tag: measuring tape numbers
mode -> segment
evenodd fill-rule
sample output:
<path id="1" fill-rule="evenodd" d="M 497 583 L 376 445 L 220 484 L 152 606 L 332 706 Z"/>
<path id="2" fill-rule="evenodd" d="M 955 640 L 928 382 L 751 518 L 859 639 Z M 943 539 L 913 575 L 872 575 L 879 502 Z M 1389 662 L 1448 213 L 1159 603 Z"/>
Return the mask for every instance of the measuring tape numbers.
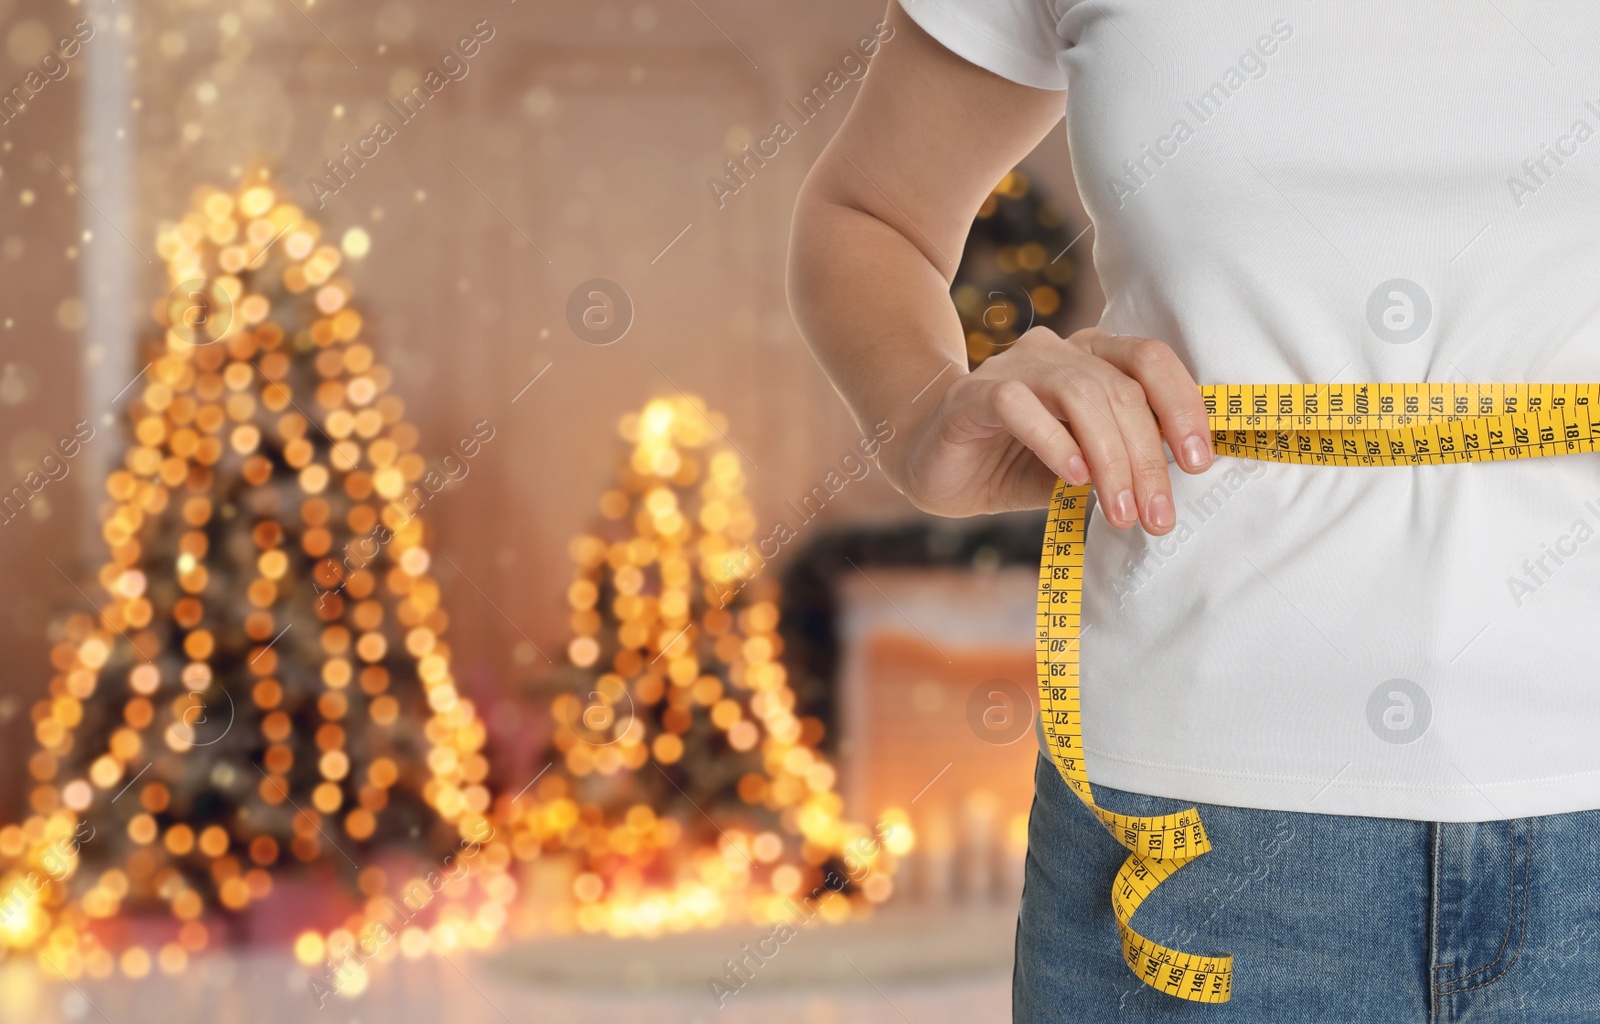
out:
<path id="1" fill-rule="evenodd" d="M 1264 461 L 1333 466 L 1401 466 L 1503 461 L 1600 451 L 1600 384 L 1414 384 L 1226 385 L 1201 386 L 1216 454 Z M 1231 954 L 1199 955 L 1164 947 L 1139 934 L 1130 924 L 1135 911 L 1161 882 L 1211 848 L 1196 808 L 1145 818 L 1113 812 L 1096 805 L 1084 764 L 1079 663 L 1085 537 L 1091 488 L 1058 481 L 1050 505 L 1041 559 L 1037 611 L 1037 667 L 1041 716 L 1049 754 L 1069 787 L 1129 854 L 1113 881 L 1111 899 L 1126 963 L 1141 981 L 1172 996 L 1203 1003 L 1222 1003 L 1231 997 L 1234 970 Z"/>

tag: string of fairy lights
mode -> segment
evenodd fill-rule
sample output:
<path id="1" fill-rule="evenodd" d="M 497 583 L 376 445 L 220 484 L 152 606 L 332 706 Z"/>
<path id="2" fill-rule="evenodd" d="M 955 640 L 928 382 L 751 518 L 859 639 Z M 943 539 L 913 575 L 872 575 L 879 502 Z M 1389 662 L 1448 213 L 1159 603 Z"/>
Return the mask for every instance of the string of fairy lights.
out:
<path id="1" fill-rule="evenodd" d="M 801 898 L 824 882 L 825 867 L 865 834 L 864 826 L 845 820 L 834 767 L 818 752 L 824 723 L 799 713 L 780 656 L 777 607 L 770 599 L 723 607 L 749 569 L 739 552 L 756 527 L 738 454 L 716 443 L 728 424 L 686 395 L 655 399 L 619 423 L 619 434 L 633 447 L 616 486 L 602 495 L 598 508 L 612 538 L 581 534 L 568 547 L 577 568 L 567 594 L 573 636 L 567 651 L 571 665 L 591 673 L 586 684 L 553 700 L 554 747 L 567 771 L 547 783 L 544 806 L 522 819 L 542 847 L 582 849 L 585 864 L 575 883 L 571 922 L 577 929 L 621 936 L 720 924 L 733 917 L 771 923 L 787 913 L 786 901 Z M 698 843 L 688 844 L 683 825 L 614 785 L 593 786 L 600 798 L 587 800 L 575 793 L 585 781 L 621 775 L 650 782 L 669 800 L 686 790 L 733 812 Z M 827 913 L 842 918 L 888 899 L 893 890 L 893 869 L 872 871 L 851 899 L 829 901 Z M 892 839 L 873 865 L 881 870 L 912 847 L 908 816 L 891 810 Z M 612 822 L 586 834 L 573 826 L 578 821 Z M 714 778 L 734 774 L 729 801 Z M 698 819 L 691 796 L 685 819 Z"/>
<path id="2" fill-rule="evenodd" d="M 366 342 L 344 263 L 367 254 L 366 233 L 352 228 L 337 245 L 260 172 L 233 190 L 201 189 L 184 218 L 161 228 L 157 242 L 174 296 L 154 309 L 163 330 L 130 408 L 132 443 L 106 482 L 98 615 L 72 614 L 60 624 L 47 696 L 34 704 L 29 815 L 0 829 L 0 951 L 32 953 L 66 978 L 182 972 L 190 957 L 225 939 L 228 919 L 269 898 L 287 868 L 350 861 L 360 905 L 335 926 L 306 927 L 293 942 L 300 963 L 327 966 L 346 995 L 366 986 L 365 962 L 490 946 L 505 930 L 650 935 L 737 920 L 778 921 L 867 831 L 844 818 L 834 770 L 818 749 L 823 723 L 799 712 L 786 679 L 772 600 L 720 605 L 737 568 L 730 557 L 755 526 L 740 465 L 690 398 L 657 399 L 619 424 L 632 455 L 599 509 L 611 535 L 574 539 L 569 661 L 592 685 L 551 702 L 558 765 L 525 796 L 491 789 L 485 725 L 452 676 L 448 621 L 421 519 L 405 503 L 428 469 L 390 374 Z M 422 856 L 408 872 L 382 853 L 414 803 L 450 841 L 483 840 L 468 880 L 439 894 L 423 915 L 391 928 L 394 894 L 413 892 L 433 866 Z M 905 813 L 884 813 L 865 876 L 822 910 L 827 921 L 865 913 L 893 892 L 893 864 L 914 842 Z M 739 815 L 707 837 L 701 820 L 613 785 L 659 776 L 680 792 L 730 768 Z M 556 866 L 560 889 L 542 910 L 520 900 L 515 863 Z M 351 564 L 351 543 L 381 534 L 380 550 Z M 206 730 L 227 699 L 229 729 L 216 738 Z M 150 908 L 164 906 L 170 925 L 152 926 Z"/>
<path id="3" fill-rule="evenodd" d="M 0 885 L 17 885 L 82 818 L 122 831 L 131 850 L 76 897 L 56 878 L 20 911 L 0 916 L 0 938 L 11 948 L 34 948 L 65 976 L 175 972 L 213 939 L 204 917 L 209 902 L 237 912 L 272 893 L 274 867 L 326 857 L 331 831 L 357 843 L 371 838 L 393 787 L 410 771 L 426 770 L 420 793 L 441 821 L 467 835 L 489 806 L 484 726 L 452 680 L 439 585 L 430 575 L 421 523 L 399 501 L 426 468 L 387 371 L 360 339 L 362 317 L 348 305 L 354 287 L 337 273 L 347 254 L 366 250 L 363 236 L 347 235 L 342 249 L 321 240 L 318 225 L 261 180 L 232 193 L 205 189 L 188 217 L 161 230 L 157 247 L 178 294 L 197 284 L 209 315 L 188 323 L 157 310 L 167 329 L 131 406 L 133 444 L 107 481 L 102 533 L 111 554 L 97 578 L 109 598 L 98 620 L 74 615 L 51 656 L 58 673 L 36 711 L 30 818 L 0 831 L 0 853 L 11 862 Z M 254 789 L 238 800 L 252 812 L 195 827 L 172 793 L 195 746 L 196 703 L 219 704 L 218 672 L 230 694 L 247 688 L 235 728 L 257 731 L 258 762 L 215 762 L 205 780 L 213 791 Z M 474 913 L 443 902 L 422 947 L 485 946 L 502 924 L 516 885 L 505 874 L 509 850 L 488 848 L 482 862 L 485 899 Z M 425 697 L 427 750 L 419 765 L 403 763 L 382 739 L 403 714 L 390 682 L 401 665 Z M 129 899 L 165 903 L 178 926 L 164 943 L 116 942 L 118 929 L 104 927 Z M 87 705 L 110 707 L 121 700 L 121 719 L 83 775 L 66 775 Z M 377 911 L 389 879 L 371 865 L 358 873 L 369 906 L 326 936 L 303 937 L 296 951 L 348 945 Z M 367 535 L 381 521 L 390 532 L 382 575 L 365 566 L 346 573 L 334 557 L 337 537 Z M 249 580 L 240 593 L 212 582 L 220 560 Z M 219 520 L 237 522 L 240 543 L 218 552 Z M 278 640 L 295 625 L 316 637 L 313 651 Z M 359 731 L 375 756 L 353 757 L 350 732 Z M 302 317 L 311 306 L 309 326 L 290 334 L 281 324 Z M 394 948 L 417 951 L 415 934 Z M 287 816 L 287 843 L 273 833 Z M 315 772 L 293 773 L 309 757 Z M 308 608 L 311 622 L 290 613 Z"/>

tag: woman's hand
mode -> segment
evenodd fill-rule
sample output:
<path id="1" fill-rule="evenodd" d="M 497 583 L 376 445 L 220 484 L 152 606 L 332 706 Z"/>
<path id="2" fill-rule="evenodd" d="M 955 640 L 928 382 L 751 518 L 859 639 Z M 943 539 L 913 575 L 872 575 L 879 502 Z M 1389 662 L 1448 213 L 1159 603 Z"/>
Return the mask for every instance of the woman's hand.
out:
<path id="1" fill-rule="evenodd" d="M 934 409 L 915 429 L 902 452 L 899 476 L 902 490 L 919 509 L 939 515 L 960 516 L 1046 506 L 1057 476 L 1076 486 L 1093 481 L 1102 514 L 1118 529 L 1140 522 L 1150 534 L 1166 534 L 1176 521 L 1163 440 L 1186 472 L 1201 473 L 1213 460 L 1206 410 L 1195 382 L 1170 347 L 1158 340 L 1110 334 L 1092 327 L 1064 339 L 1045 328 L 1033 328 L 1010 347 L 947 386 Z"/>
<path id="2" fill-rule="evenodd" d="M 886 421 L 902 431 L 879 455 L 886 477 L 919 508 L 939 515 L 960 516 L 1046 506 L 1057 475 L 1077 484 L 1093 481 L 1106 519 L 1121 529 L 1140 521 L 1152 535 L 1170 532 L 1176 520 L 1162 440 L 1187 472 L 1201 472 L 1212 461 L 1208 420 L 1196 383 L 1168 346 L 1158 341 L 1085 329 L 1065 339 L 1037 327 L 969 374 L 951 375 L 952 364 L 964 367 L 967 340 L 949 293 L 973 218 L 992 189 L 1061 120 L 1066 94 L 1017 85 L 963 60 L 931 38 L 891 0 L 879 38 L 884 42 L 849 113 L 808 176 L 798 199 L 791 239 L 789 295 L 798 326 L 864 435 Z"/>

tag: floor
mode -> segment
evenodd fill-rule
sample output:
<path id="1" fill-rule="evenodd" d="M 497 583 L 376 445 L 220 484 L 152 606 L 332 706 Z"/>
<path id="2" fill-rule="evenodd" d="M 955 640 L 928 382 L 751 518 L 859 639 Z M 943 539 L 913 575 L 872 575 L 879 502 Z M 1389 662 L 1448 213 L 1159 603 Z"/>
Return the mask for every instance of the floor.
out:
<path id="1" fill-rule="evenodd" d="M 377 966 L 365 991 L 353 998 L 338 994 L 319 1007 L 306 972 L 283 950 L 250 950 L 202 957 L 181 976 L 68 983 L 23 961 L 0 963 L 0 1024 L 378 1024 L 447 1021 L 451 1024 L 503 1024 L 535 1020 L 543 1024 L 835 1024 L 997 1024 L 1010 1018 L 1010 943 L 1015 911 L 886 911 L 869 923 L 801 929 L 785 943 L 761 947 L 772 954 L 734 991 L 724 969 L 725 961 L 744 956 L 768 930 L 723 930 L 650 941 L 568 938 L 519 943 L 491 955 L 460 954 Z M 712 993 L 711 979 L 730 990 L 718 996 Z"/>

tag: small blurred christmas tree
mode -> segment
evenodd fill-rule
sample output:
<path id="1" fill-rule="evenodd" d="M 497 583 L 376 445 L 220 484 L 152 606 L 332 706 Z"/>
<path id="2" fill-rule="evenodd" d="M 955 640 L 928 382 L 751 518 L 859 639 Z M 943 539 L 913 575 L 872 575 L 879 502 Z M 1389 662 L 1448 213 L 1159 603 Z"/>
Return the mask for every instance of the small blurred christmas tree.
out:
<path id="1" fill-rule="evenodd" d="M 716 441 L 728 424 L 689 397 L 658 398 L 621 421 L 620 434 L 633 447 L 617 482 L 599 501 L 605 528 L 573 539 L 569 551 L 578 568 L 567 595 L 574 635 L 566 654 L 578 683 L 553 701 L 555 770 L 537 784 L 537 801 L 515 820 L 517 856 L 565 850 L 578 861 L 571 887 L 577 903 L 556 909 L 557 926 L 619 935 L 655 933 L 744 919 L 760 922 L 789 921 L 807 898 L 834 921 L 891 894 L 894 853 L 908 850 L 912 838 L 903 814 L 890 817 L 899 826 L 880 852 L 863 827 L 843 820 L 835 770 L 818 750 L 825 725 L 799 708 L 780 658 L 778 611 L 761 580 L 741 594 L 752 563 L 738 552 L 756 530 L 738 454 Z M 815 900 L 829 889 L 847 898 Z"/>
<path id="2" fill-rule="evenodd" d="M 1013 169 L 994 188 L 981 207 L 970 230 L 951 293 L 965 331 L 969 363 L 974 366 L 1013 343 L 1023 332 L 1036 325 L 1062 330 L 1071 311 L 1071 289 L 1078 270 L 1066 219 L 1021 169 Z"/>
<path id="3" fill-rule="evenodd" d="M 407 891 L 462 843 L 489 835 L 484 725 L 454 685 L 439 586 L 431 576 L 420 506 L 444 481 L 417 450 L 418 438 L 363 332 L 341 264 L 366 253 L 367 236 L 353 228 L 338 248 L 260 175 L 234 192 L 203 188 L 186 218 L 161 228 L 158 245 L 174 290 L 155 312 L 166 331 L 149 346 L 147 371 L 129 409 L 133 437 L 121 468 L 111 474 L 101 518 L 110 557 L 97 574 L 99 617 L 72 616 L 55 642 L 49 697 L 36 705 L 30 818 L 0 830 L 0 895 L 0 927 L 0 945 L 33 950 L 68 977 L 178 970 L 212 939 L 220 919 L 266 897 L 283 869 L 315 865 L 344 882 L 354 900 L 313 908 L 295 952 L 308 964 L 336 957 L 383 915 L 386 892 Z M 510 850 L 496 843 L 473 865 L 487 900 L 472 914 L 460 905 L 466 884 L 431 905 L 382 955 L 489 942 L 516 888 L 504 871 Z M 397 848 L 407 850 L 418 876 L 390 878 Z M 127 916 L 155 908 L 171 911 L 166 930 Z M 63 842 L 79 848 L 63 861 Z"/>

